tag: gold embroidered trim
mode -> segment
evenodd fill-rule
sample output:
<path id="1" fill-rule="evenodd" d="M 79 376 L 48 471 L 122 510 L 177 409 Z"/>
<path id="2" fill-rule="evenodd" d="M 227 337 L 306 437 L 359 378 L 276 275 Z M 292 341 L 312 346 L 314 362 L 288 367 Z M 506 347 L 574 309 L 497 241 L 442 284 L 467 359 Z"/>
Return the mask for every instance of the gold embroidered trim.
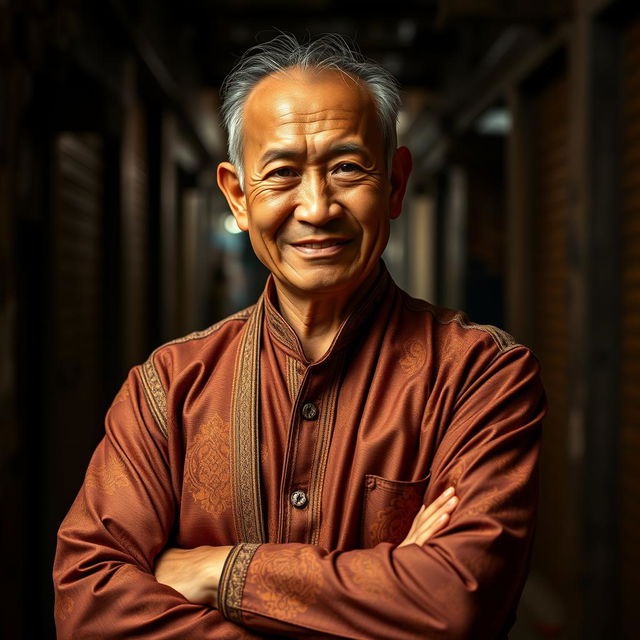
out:
<path id="1" fill-rule="evenodd" d="M 255 306 L 253 314 L 249 318 L 244 330 L 236 357 L 232 393 L 232 466 L 234 494 L 234 516 L 238 540 L 242 542 L 260 543 L 265 541 L 260 484 L 259 450 L 260 349 L 264 310 L 264 300 L 262 296 Z"/>
<path id="2" fill-rule="evenodd" d="M 269 327 L 280 341 L 291 350 L 295 351 L 299 351 L 298 343 L 299 344 L 298 338 L 283 318 L 276 312 L 266 313 L 267 322 Z"/>
<path id="3" fill-rule="evenodd" d="M 242 601 L 245 582 L 249 565 L 257 549 L 260 545 L 256 543 L 242 543 L 233 548 L 226 561 L 220 578 L 218 594 L 218 607 L 221 614 L 227 619 L 236 623 L 242 623 Z"/>
<path id="4" fill-rule="evenodd" d="M 429 303 L 423 300 L 407 297 L 405 301 L 405 306 L 412 310 L 429 312 L 440 325 L 447 325 L 456 322 L 462 329 L 474 329 L 482 331 L 489 334 L 492 338 L 501 352 L 503 352 L 520 345 L 509 333 L 495 326 L 491 325 L 474 323 L 467 316 L 464 312 L 436 306 Z"/>
<path id="5" fill-rule="evenodd" d="M 168 438 L 167 406 L 166 393 L 163 387 L 154 361 L 154 357 L 160 349 L 170 345 L 183 343 L 204 338 L 209 336 L 231 321 L 249 317 L 253 309 L 253 305 L 228 317 L 201 331 L 192 332 L 186 336 L 175 339 L 156 349 L 147 360 L 139 369 L 140 377 L 147 402 L 157 425 L 164 436 Z"/>
<path id="6" fill-rule="evenodd" d="M 193 332 L 182 337 L 177 338 L 167 343 L 163 346 L 178 344 L 203 338 L 209 336 L 221 328 L 230 321 L 249 318 L 254 310 L 255 305 L 252 305 L 225 318 L 203 330 Z"/>
<path id="7" fill-rule="evenodd" d="M 286 382 L 288 391 L 292 404 L 295 403 L 300 386 L 301 377 L 298 372 L 298 361 L 287 354 L 285 357 L 286 367 Z"/>
<path id="8" fill-rule="evenodd" d="M 344 353 L 336 358 L 334 373 L 332 372 L 333 383 L 323 399 L 320 409 L 320 423 L 313 455 L 313 464 L 310 476 L 310 492 L 311 502 L 309 510 L 309 527 L 306 541 L 317 546 L 319 540 L 321 513 L 321 501 L 330 444 L 334 428 L 338 394 L 343 373 Z"/>
<path id="9" fill-rule="evenodd" d="M 501 352 L 508 350 L 519 345 L 510 334 L 503 330 L 491 325 L 484 325 L 471 322 L 463 312 L 457 312 L 454 319 L 463 329 L 475 329 L 486 332 L 491 336 Z"/>
<path id="10" fill-rule="evenodd" d="M 140 376 L 147 401 L 156 423 L 165 438 L 168 437 L 167 420 L 167 412 L 166 395 L 153 360 L 153 353 L 140 369 Z"/>

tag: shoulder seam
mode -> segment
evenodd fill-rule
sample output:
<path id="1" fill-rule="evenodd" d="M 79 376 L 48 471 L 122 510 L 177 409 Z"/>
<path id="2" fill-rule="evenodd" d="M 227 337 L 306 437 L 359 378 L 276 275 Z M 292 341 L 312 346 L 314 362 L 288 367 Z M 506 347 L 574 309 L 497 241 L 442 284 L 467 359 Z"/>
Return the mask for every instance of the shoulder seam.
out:
<path id="1" fill-rule="evenodd" d="M 236 320 L 244 320 L 249 317 L 255 305 L 253 305 L 230 316 L 201 331 L 192 332 L 186 336 L 175 339 L 164 344 L 155 349 L 144 363 L 139 367 L 140 377 L 147 402 L 157 425 L 164 437 L 168 439 L 168 427 L 166 391 L 163 386 L 155 362 L 155 356 L 162 349 L 170 345 L 183 343 L 198 340 L 210 336 L 229 322 Z"/>
<path id="2" fill-rule="evenodd" d="M 516 341 L 511 334 L 499 328 L 492 325 L 474 323 L 469 320 L 465 313 L 461 312 L 457 312 L 452 320 L 456 322 L 464 329 L 475 329 L 487 333 L 491 336 L 501 353 L 505 352 L 520 345 Z"/>
<path id="3" fill-rule="evenodd" d="M 445 320 L 438 314 L 434 305 L 425 301 L 409 298 L 408 305 L 410 309 L 429 312 L 437 323 L 441 325 L 448 325 L 456 322 L 462 329 L 473 329 L 481 331 L 490 335 L 497 347 L 500 353 L 505 352 L 520 345 L 511 334 L 495 326 L 487 324 L 480 324 L 472 322 L 464 312 L 451 310 L 453 314 L 449 319 Z M 422 304 L 414 304 L 418 302 Z"/>
<path id="4" fill-rule="evenodd" d="M 255 306 L 255 304 L 225 318 L 205 329 L 200 331 L 195 331 L 187 335 L 172 340 L 155 349 L 151 356 L 152 357 L 162 348 L 170 345 L 179 344 L 204 338 L 214 333 L 230 322 L 236 320 L 245 320 L 250 316 Z"/>

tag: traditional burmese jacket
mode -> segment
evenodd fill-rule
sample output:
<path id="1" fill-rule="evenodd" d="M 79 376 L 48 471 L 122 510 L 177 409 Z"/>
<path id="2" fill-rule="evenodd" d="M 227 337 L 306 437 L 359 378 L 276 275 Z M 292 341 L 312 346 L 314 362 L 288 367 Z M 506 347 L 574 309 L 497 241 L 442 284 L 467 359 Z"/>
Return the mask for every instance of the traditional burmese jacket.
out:
<path id="1" fill-rule="evenodd" d="M 327 354 L 319 362 L 307 362 L 296 335 L 279 313 L 272 280 L 257 304 L 204 330 L 158 348 L 144 364 L 133 369 L 106 416 L 106 434 L 92 458 L 82 489 L 60 529 L 54 573 L 59 638 L 229 639 L 273 636 L 390 639 L 503 637 L 511 625 L 527 569 L 536 505 L 540 424 L 545 405 L 537 361 L 530 351 L 496 328 L 470 324 L 462 314 L 413 299 L 399 289 L 384 270 L 342 326 Z M 166 546 L 235 545 L 220 580 L 219 611 L 189 603 L 170 587 L 156 583 L 153 573 L 154 559 Z M 397 549 L 422 503 L 429 503 L 452 483 L 461 500 L 446 527 L 422 546 L 410 545 Z"/>

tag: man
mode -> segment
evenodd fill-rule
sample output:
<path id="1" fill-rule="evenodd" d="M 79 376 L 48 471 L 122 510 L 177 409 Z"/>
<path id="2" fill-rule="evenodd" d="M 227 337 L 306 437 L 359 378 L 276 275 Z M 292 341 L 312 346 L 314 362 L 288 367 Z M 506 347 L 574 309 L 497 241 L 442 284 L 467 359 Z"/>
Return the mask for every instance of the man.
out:
<path id="1" fill-rule="evenodd" d="M 535 477 L 544 400 L 536 362 L 531 353 L 498 329 L 469 324 L 463 315 L 410 298 L 393 284 L 380 258 L 388 239 L 390 219 L 399 216 L 412 159 L 407 148 L 396 149 L 395 122 L 400 98 L 389 74 L 351 52 L 339 38 L 328 36 L 304 46 L 282 35 L 245 56 L 226 82 L 224 110 L 231 162 L 219 165 L 218 182 L 241 229 L 249 232 L 253 248 L 272 273 L 258 304 L 209 328 L 159 348 L 142 366 L 134 368 L 106 417 L 106 435 L 92 459 L 81 492 L 60 529 L 55 569 L 57 627 L 60 638 L 250 638 L 254 637 L 427 638 L 495 638 L 507 635 L 526 575 L 536 500 Z"/>

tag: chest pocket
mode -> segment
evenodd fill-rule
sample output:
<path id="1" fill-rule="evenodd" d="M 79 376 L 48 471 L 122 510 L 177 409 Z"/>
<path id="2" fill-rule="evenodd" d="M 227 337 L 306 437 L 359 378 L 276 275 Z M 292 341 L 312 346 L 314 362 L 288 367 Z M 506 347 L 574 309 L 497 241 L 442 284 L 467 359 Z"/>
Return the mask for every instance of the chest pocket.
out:
<path id="1" fill-rule="evenodd" d="M 361 541 L 364 548 L 372 547 L 381 542 L 399 543 L 406 537 L 415 516 L 423 503 L 423 499 L 430 476 L 416 481 L 401 481 L 389 480 L 373 474 L 366 474 L 365 479 L 365 484 L 361 536 Z"/>

